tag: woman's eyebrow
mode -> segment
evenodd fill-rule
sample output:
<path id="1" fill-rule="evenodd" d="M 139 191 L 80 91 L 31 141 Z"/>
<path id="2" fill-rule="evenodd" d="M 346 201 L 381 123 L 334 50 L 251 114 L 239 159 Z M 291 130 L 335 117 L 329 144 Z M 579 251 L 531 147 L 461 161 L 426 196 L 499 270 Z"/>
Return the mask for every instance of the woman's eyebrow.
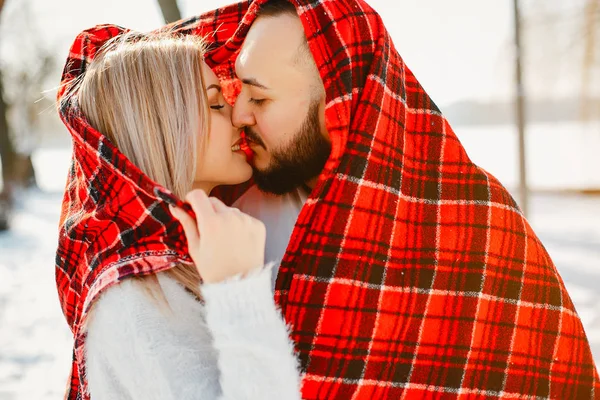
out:
<path id="1" fill-rule="evenodd" d="M 216 84 L 212 84 L 207 87 L 206 86 L 206 91 L 208 91 L 212 89 L 216 89 L 217 91 L 221 92 L 222 89 L 220 85 Z"/>

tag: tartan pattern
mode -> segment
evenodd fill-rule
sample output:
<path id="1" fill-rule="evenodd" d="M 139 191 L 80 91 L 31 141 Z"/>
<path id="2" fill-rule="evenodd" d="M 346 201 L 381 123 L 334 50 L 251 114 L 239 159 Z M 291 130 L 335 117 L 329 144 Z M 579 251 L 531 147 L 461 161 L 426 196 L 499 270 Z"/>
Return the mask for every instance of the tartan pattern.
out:
<path id="1" fill-rule="evenodd" d="M 580 319 L 550 258 L 508 192 L 494 177 L 472 163 L 448 123 L 399 56 L 379 16 L 363 0 L 295 1 L 327 93 L 326 121 L 332 141 L 332 154 L 317 184 L 299 217 L 277 279 L 275 296 L 289 324 L 304 370 L 303 399 L 448 398 L 490 398 L 583 399 L 600 398 L 600 382 Z M 75 335 L 74 360 L 68 399 L 87 398 L 82 356 L 85 337 L 81 328 L 90 305 L 98 293 L 127 276 L 155 272 L 187 258 L 179 227 L 165 214 L 164 200 L 180 202 L 146 178 L 102 137 L 85 123 L 74 102 L 63 102 L 60 113 L 74 138 L 74 155 L 64 203 L 57 263 L 57 281 L 63 309 Z M 206 59 L 226 85 L 228 98 L 232 101 L 240 87 L 233 74 L 233 62 L 262 0 L 241 2 L 170 26 L 183 34 L 207 35 L 213 46 Z M 74 41 L 62 81 L 67 84 L 85 71 L 85 65 L 103 42 L 121 32 L 123 28 L 104 26 L 85 31 Z M 230 204 L 244 189 L 225 190 L 218 193 Z"/>

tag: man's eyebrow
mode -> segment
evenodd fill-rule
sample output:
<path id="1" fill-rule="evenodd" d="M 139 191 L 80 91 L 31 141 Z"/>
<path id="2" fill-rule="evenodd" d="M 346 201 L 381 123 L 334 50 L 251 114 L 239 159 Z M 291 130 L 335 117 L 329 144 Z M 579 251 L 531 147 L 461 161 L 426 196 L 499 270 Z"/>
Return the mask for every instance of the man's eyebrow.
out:
<path id="1" fill-rule="evenodd" d="M 262 84 L 258 82 L 255 78 L 248 78 L 246 79 L 242 79 L 242 82 L 245 84 L 268 90 L 268 88 Z"/>
<path id="2" fill-rule="evenodd" d="M 207 87 L 206 86 L 206 91 L 208 91 L 212 89 L 216 89 L 217 91 L 221 92 L 222 89 L 220 85 L 216 84 L 212 84 Z"/>

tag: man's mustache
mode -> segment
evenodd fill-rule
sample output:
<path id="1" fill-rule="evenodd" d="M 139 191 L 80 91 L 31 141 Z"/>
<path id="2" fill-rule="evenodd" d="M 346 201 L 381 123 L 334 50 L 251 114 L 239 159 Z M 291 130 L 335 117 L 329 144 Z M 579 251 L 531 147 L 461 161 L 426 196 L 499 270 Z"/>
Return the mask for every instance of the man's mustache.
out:
<path id="1" fill-rule="evenodd" d="M 259 135 L 251 128 L 247 126 L 244 130 L 244 135 L 247 141 L 249 141 L 262 147 L 266 149 L 266 147 L 263 141 Z"/>

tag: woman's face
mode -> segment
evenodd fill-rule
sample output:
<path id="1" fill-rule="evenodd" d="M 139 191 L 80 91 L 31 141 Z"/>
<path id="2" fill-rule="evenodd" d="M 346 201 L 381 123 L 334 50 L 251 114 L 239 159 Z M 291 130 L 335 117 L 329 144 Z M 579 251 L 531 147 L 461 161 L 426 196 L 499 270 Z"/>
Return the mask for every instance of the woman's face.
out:
<path id="1" fill-rule="evenodd" d="M 251 166 L 247 162 L 245 153 L 239 147 L 241 139 L 240 131 L 233 126 L 231 120 L 232 107 L 226 102 L 221 92 L 221 88 L 218 78 L 206 63 L 203 63 L 203 73 L 206 86 L 210 118 L 209 131 L 204 140 L 204 150 L 198 150 L 194 188 L 201 188 L 207 191 L 218 185 L 230 185 L 242 183 L 250 179 L 252 172 Z M 198 135 L 204 135 L 204 132 L 199 132 Z"/>

